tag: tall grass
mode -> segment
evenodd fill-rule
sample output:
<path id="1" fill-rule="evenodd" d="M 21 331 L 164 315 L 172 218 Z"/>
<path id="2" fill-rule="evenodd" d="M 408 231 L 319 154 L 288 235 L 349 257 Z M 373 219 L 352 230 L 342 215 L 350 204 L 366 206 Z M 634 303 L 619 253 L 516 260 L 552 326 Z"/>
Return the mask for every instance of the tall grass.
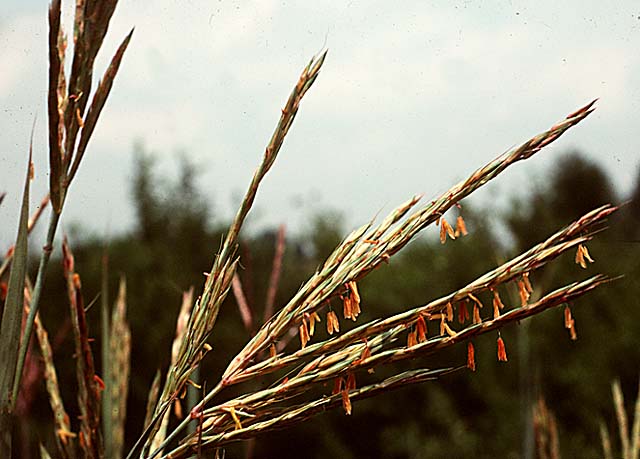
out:
<path id="1" fill-rule="evenodd" d="M 317 80 L 326 58 L 326 51 L 310 60 L 293 88 L 258 167 L 207 275 L 200 295 L 184 294 L 170 366 L 164 379 L 158 373 L 150 390 L 145 427 L 127 457 L 187 457 L 306 420 L 331 408 L 341 408 L 348 416 L 358 400 L 465 369 L 475 370 L 474 338 L 490 332 L 496 336 L 496 359 L 508 361 L 507 345 L 499 333 L 500 328 L 554 307 L 565 306 L 566 327 L 571 331 L 574 322 L 567 304 L 612 279 L 600 273 L 549 291 L 536 292 L 539 300 L 530 302 L 532 274 L 567 251 L 576 251 L 576 262 L 584 269 L 591 260 L 586 245 L 603 227 L 605 220 L 617 208 L 609 204 L 593 210 L 521 254 L 441 298 L 344 330 L 344 320 L 356 321 L 363 307 L 357 284 L 380 265 L 387 262 L 423 230 L 436 224 L 442 243 L 464 236 L 467 232 L 460 209 L 454 226 L 446 220 L 445 213 L 514 163 L 530 158 L 592 113 L 594 101 L 482 167 L 438 197 L 422 205 L 420 196 L 411 197 L 378 223 L 369 222 L 348 235 L 286 305 L 274 305 L 280 267 L 276 258 L 265 310 L 264 325 L 254 330 L 250 311 L 243 311 L 246 327 L 254 333 L 241 351 L 230 361 L 214 387 L 204 392 L 182 420 L 169 430 L 172 407 L 179 407 L 187 386 L 197 386 L 192 377 L 211 348 L 208 343 L 224 300 L 233 286 L 239 261 L 239 235 L 262 182 L 274 163 L 305 96 Z M 76 271 L 71 248 L 64 242 L 63 254 L 76 351 L 81 423 L 79 432 L 72 432 L 59 390 L 47 334 L 38 316 L 42 288 L 67 192 L 77 172 L 132 35 L 125 36 L 97 88 L 92 92 L 95 55 L 100 49 L 117 1 L 76 0 L 71 72 L 67 77 L 64 64 L 67 42 L 60 23 L 60 0 L 54 0 L 49 9 L 49 162 L 51 211 L 46 239 L 33 289 L 26 272 L 28 223 L 29 179 L 27 174 L 15 251 L 3 261 L 2 269 L 11 268 L 7 297 L 3 312 L 0 351 L 9 358 L 0 370 L 2 457 L 10 457 L 13 414 L 31 331 L 35 323 L 40 350 L 46 365 L 47 388 L 54 415 L 58 457 L 123 457 L 124 410 L 130 364 L 130 337 L 126 320 L 126 289 L 123 281 L 111 316 L 106 298 L 102 303 L 104 369 L 96 371 L 87 329 L 80 277 Z M 422 368 L 421 357 L 436 353 L 445 355 L 457 344 L 467 347 L 467 359 L 441 368 Z M 379 380 L 371 370 L 394 362 L 413 360 L 415 368 Z M 510 288 L 515 290 L 520 302 L 506 306 L 501 299 Z M 228 388 L 247 382 L 265 381 L 272 374 L 272 385 L 245 384 L 235 391 Z M 281 345 L 297 333 L 300 344 L 297 349 Z M 19 329 L 24 310 L 28 312 L 24 332 Z M 235 280 L 236 298 L 241 298 L 242 286 Z M 328 328 L 326 334 L 318 332 L 321 323 Z"/>

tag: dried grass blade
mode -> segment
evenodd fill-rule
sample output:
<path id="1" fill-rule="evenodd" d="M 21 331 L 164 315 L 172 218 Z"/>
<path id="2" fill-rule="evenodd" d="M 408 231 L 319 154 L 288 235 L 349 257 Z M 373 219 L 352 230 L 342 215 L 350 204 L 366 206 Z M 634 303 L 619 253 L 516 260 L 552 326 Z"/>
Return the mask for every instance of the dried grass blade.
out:
<path id="1" fill-rule="evenodd" d="M 403 225 L 403 237 L 399 238 L 392 244 L 388 252 L 391 256 L 399 250 L 422 229 L 434 222 L 451 207 L 497 176 L 508 167 L 516 162 L 529 158 L 546 146 L 556 140 L 569 129 L 579 123 L 593 111 L 592 107 L 595 101 L 592 102 L 571 114 L 563 120 L 544 132 L 535 136 L 521 145 L 508 151 L 483 167 L 477 170 L 466 179 L 449 189 L 424 208 L 408 218 Z"/>

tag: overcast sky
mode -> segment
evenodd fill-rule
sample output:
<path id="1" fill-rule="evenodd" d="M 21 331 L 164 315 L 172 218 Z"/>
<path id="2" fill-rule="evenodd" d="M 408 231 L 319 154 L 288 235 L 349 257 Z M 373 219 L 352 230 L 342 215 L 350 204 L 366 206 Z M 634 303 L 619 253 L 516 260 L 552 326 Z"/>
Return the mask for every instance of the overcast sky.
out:
<path id="1" fill-rule="evenodd" d="M 338 209 L 352 227 L 416 194 L 436 195 L 510 147 L 543 130 L 593 98 L 600 97 L 597 111 L 552 148 L 500 176 L 499 185 L 479 192 L 479 201 L 488 205 L 514 193 L 527 193 L 556 159 L 576 147 L 607 168 L 621 193 L 630 190 L 640 162 L 640 4 L 636 1 L 542 1 L 316 2 L 156 0 L 148 2 L 121 0 L 96 66 L 100 75 L 129 28 L 136 26 L 134 36 L 65 207 L 63 229 L 78 221 L 96 233 L 121 231 L 131 226 L 133 215 L 129 193 L 134 142 L 142 142 L 158 159 L 162 172 L 173 170 L 178 152 L 184 151 L 200 166 L 200 182 L 218 219 L 229 218 L 263 153 L 281 109 L 302 68 L 314 54 L 328 47 L 329 54 L 319 79 L 306 97 L 278 159 L 259 194 L 252 227 L 284 222 L 301 229 L 315 210 Z M 37 114 L 34 146 L 36 171 L 33 205 L 45 194 L 47 185 L 46 83 L 47 1 L 3 0 L 0 13 L 0 190 L 9 194 L 0 208 L 0 250 L 15 236 L 17 208 L 32 121 Z"/>

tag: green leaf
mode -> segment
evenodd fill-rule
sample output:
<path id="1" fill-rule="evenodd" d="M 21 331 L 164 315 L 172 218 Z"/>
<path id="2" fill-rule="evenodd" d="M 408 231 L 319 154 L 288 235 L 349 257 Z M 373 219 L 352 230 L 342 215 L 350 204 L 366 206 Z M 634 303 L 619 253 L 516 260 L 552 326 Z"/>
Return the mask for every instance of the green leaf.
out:
<path id="1" fill-rule="evenodd" d="M 4 362 L 0 367 L 0 429 L 0 457 L 11 457 L 11 443 L 10 439 L 12 423 L 10 419 L 16 402 L 11 396 L 11 391 L 17 365 L 23 310 L 25 275 L 27 266 L 27 246 L 29 207 L 29 194 L 30 174 L 32 155 L 32 145 L 30 145 L 29 160 L 25 182 L 13 262 L 10 274 L 6 299 L 2 317 L 2 322 L 0 330 L 0 354 Z"/>

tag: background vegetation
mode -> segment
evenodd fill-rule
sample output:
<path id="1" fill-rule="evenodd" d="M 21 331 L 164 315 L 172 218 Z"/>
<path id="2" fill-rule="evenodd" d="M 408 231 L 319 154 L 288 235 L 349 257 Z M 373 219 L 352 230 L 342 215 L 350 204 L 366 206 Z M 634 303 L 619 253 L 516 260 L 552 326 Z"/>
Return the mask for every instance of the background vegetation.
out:
<path id="1" fill-rule="evenodd" d="M 631 196 L 619 196 L 604 169 L 573 152 L 549 167 L 544 184 L 529 190 L 502 215 L 464 201 L 464 213 L 471 235 L 453 244 L 442 245 L 432 233 L 417 239 L 389 264 L 372 273 L 360 286 L 366 319 L 385 316 L 402 305 L 413 306 L 458 288 L 513 254 L 522 251 L 585 212 L 607 202 L 631 201 L 611 222 L 611 228 L 589 245 L 599 271 L 626 277 L 579 300 L 573 309 L 579 340 L 572 341 L 563 326 L 562 310 L 553 310 L 502 331 L 510 362 L 497 363 L 493 336 L 476 339 L 477 372 L 457 372 L 433 382 L 410 387 L 356 403 L 350 418 L 338 410 L 288 430 L 262 435 L 255 443 L 231 446 L 226 457 L 383 457 L 387 458 L 440 457 L 535 457 L 532 405 L 542 396 L 557 418 L 561 451 L 568 457 L 602 457 L 597 424 L 601 418 L 615 432 L 610 382 L 619 377 L 628 402 L 634 401 L 640 357 L 640 309 L 638 305 L 640 265 L 640 173 Z M 196 167 L 185 157 L 179 158 L 176 178 L 159 177 L 152 155 L 136 147 L 131 194 L 136 211 L 136 226 L 130 232 L 112 237 L 85 235 L 80 229 L 71 236 L 77 271 L 81 273 L 86 302 L 99 295 L 104 256 L 108 255 L 110 292 L 115 294 L 120 275 L 127 277 L 128 317 L 133 335 L 131 384 L 127 410 L 127 450 L 142 429 L 147 392 L 157 368 L 167 369 L 182 291 L 202 285 L 203 273 L 220 243 L 225 225 L 210 209 L 216 208 L 199 191 Z M 306 231 L 287 236 L 276 306 L 285 303 L 347 233 L 335 213 L 319 214 Z M 77 412 L 74 363 L 68 356 L 74 354 L 61 261 L 54 257 L 44 290 L 43 320 L 50 332 L 64 401 L 70 412 Z M 277 228 L 267 228 L 242 239 L 240 278 L 254 317 L 261 318 L 277 237 Z M 36 443 L 51 434 L 52 417 L 41 377 L 42 365 L 34 364 L 32 383 L 22 388 L 20 408 L 23 457 L 32 457 Z M 204 360 L 201 379 L 213 383 L 249 337 L 232 295 L 228 297 L 213 337 L 214 354 Z M 532 279 L 535 286 L 558 284 L 575 266 L 569 254 L 566 259 L 536 274 Z M 88 310 L 89 332 L 95 337 L 99 329 L 99 307 Z M 443 362 L 432 357 L 433 367 L 467 359 L 462 346 Z"/>

